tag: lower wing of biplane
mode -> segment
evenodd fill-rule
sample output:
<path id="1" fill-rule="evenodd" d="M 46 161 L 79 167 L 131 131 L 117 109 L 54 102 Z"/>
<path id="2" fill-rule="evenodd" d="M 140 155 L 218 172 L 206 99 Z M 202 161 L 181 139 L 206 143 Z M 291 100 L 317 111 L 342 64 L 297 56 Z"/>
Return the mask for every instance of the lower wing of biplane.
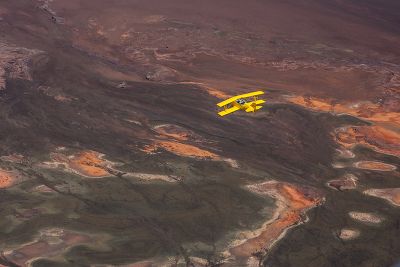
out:
<path id="1" fill-rule="evenodd" d="M 218 115 L 223 116 L 227 115 L 236 111 L 240 110 L 240 108 L 236 106 L 232 106 L 234 107 L 226 108 L 222 111 L 218 112 Z"/>
<path id="2" fill-rule="evenodd" d="M 264 99 L 259 101 L 258 96 L 264 94 L 264 92 L 262 91 L 257 91 L 253 92 L 236 96 L 230 98 L 217 104 L 218 107 L 224 108 L 224 110 L 217 113 L 221 116 L 224 116 L 239 110 L 243 110 L 247 112 L 255 112 L 261 108 L 261 104 L 265 103 Z M 251 98 L 251 96 L 253 101 L 249 100 L 246 101 L 246 98 Z"/>

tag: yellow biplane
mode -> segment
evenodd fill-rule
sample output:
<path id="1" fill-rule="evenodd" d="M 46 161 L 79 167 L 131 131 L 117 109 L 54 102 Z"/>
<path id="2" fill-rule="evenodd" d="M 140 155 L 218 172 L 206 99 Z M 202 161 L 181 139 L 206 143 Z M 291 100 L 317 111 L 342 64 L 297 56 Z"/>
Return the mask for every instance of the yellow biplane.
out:
<path id="1" fill-rule="evenodd" d="M 224 108 L 224 110 L 217 113 L 221 116 L 224 116 L 239 110 L 243 110 L 247 112 L 255 112 L 261 108 L 261 104 L 265 103 L 265 101 L 257 98 L 259 97 L 257 96 L 264 94 L 264 92 L 262 91 L 257 91 L 253 92 L 236 96 L 230 98 L 217 104 L 218 107 Z M 245 98 L 247 98 L 254 98 L 251 100 Z"/>

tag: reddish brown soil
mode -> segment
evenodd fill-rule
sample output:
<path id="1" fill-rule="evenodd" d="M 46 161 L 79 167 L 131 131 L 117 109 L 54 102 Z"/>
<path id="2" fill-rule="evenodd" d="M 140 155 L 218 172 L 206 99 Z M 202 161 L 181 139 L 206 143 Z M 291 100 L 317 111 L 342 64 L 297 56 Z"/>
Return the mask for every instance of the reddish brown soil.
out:
<path id="1" fill-rule="evenodd" d="M 84 175 L 92 177 L 100 177 L 105 176 L 110 174 L 101 166 L 106 162 L 102 158 L 101 160 L 100 154 L 96 152 L 92 151 L 84 151 L 86 152 L 82 152 L 77 155 L 70 161 L 69 166 Z"/>
<path id="2" fill-rule="evenodd" d="M 57 164 L 62 164 L 72 171 L 84 176 L 96 178 L 97 177 L 102 177 L 110 175 L 109 169 L 108 165 L 113 164 L 102 158 L 103 155 L 95 151 L 86 150 L 69 156 L 61 153 L 51 153 L 51 157 L 53 161 L 49 163 L 44 163 L 45 166 L 50 165 L 57 166 Z"/>
<path id="3" fill-rule="evenodd" d="M 284 204 L 283 210 L 279 211 L 279 215 L 276 220 L 267 225 L 257 237 L 252 238 L 237 246 L 230 249 L 230 251 L 235 257 L 242 258 L 249 258 L 255 253 L 267 249 L 284 234 L 287 229 L 304 221 L 304 212 L 309 209 L 321 203 L 322 199 L 320 195 L 310 193 L 293 185 L 282 183 L 270 184 L 272 183 L 260 184 L 255 190 L 258 193 L 270 194 L 267 192 L 276 192 L 280 199 Z"/>
<path id="4" fill-rule="evenodd" d="M 367 146 L 376 151 L 381 153 L 388 154 L 400 157 L 400 134 L 380 126 L 361 126 L 357 127 L 348 127 L 343 131 L 339 131 L 336 136 L 338 142 L 342 145 L 346 147 L 351 147 L 354 145 L 359 144 Z"/>
<path id="5" fill-rule="evenodd" d="M 172 141 L 157 141 L 155 145 L 155 147 L 161 148 L 179 156 L 192 157 L 196 158 L 209 159 L 217 160 L 221 158 L 220 157 L 214 153 L 195 146 L 193 145 Z"/>
<path id="6" fill-rule="evenodd" d="M 338 100 L 330 99 L 325 99 L 313 97 L 294 96 L 288 98 L 288 101 L 292 103 L 297 104 L 316 111 L 320 111 L 331 112 L 339 114 L 343 113 L 355 116 L 369 121 L 376 122 L 389 123 L 396 127 L 400 127 L 400 113 L 391 111 L 386 109 L 385 106 L 376 104 L 369 102 L 361 102 L 357 103 L 345 101 L 338 102 Z"/>
<path id="7" fill-rule="evenodd" d="M 382 162 L 374 161 L 360 161 L 355 163 L 354 164 L 354 165 L 356 168 L 369 170 L 384 171 L 392 171 L 396 169 L 396 166 Z"/>
<path id="8" fill-rule="evenodd" d="M 175 125 L 167 124 L 166 125 L 162 125 L 155 127 L 154 128 L 155 131 L 162 136 L 169 137 L 180 141 L 184 141 L 188 140 L 191 134 L 191 133 L 187 131 L 181 127 Z"/>
<path id="9" fill-rule="evenodd" d="M 6 171 L 4 170 L 0 170 L 0 188 L 7 188 L 13 186 L 18 179 L 17 175 L 11 172 Z"/>
<path id="10" fill-rule="evenodd" d="M 209 94 L 216 97 L 217 98 L 223 99 L 227 99 L 232 96 L 220 90 L 214 88 L 208 87 L 206 89 Z"/>
<path id="11" fill-rule="evenodd" d="M 365 194 L 373 196 L 382 198 L 386 200 L 392 204 L 396 206 L 400 206 L 400 188 L 385 188 L 383 189 L 371 189 L 364 191 Z"/>
<path id="12" fill-rule="evenodd" d="M 255 176 L 264 171 L 276 177 L 321 186 L 322 182 L 316 178 L 338 172 L 330 168 L 334 146 L 327 133 L 332 125 L 319 116 L 283 105 L 268 105 L 260 116 L 232 116 L 222 119 L 215 114 L 215 103 L 230 95 L 260 88 L 268 92 L 267 101 L 287 94 L 315 96 L 313 98 L 295 97 L 291 102 L 319 111 L 350 114 L 392 131 L 399 127 L 399 32 L 396 0 L 343 1 L 213 0 L 191 1 L 115 0 L 17 0 L 0 2 L 0 28 L 5 44 L 0 43 L 0 87 L 4 87 L 1 97 L 2 151 L 22 151 L 28 155 L 43 155 L 54 145 L 94 149 L 123 159 L 137 167 L 168 169 L 162 157 L 154 157 L 130 151 L 127 146 L 137 148 L 146 143 L 146 152 L 167 151 L 177 155 L 174 160 L 185 166 L 187 162 L 183 157 L 206 159 L 235 158 L 244 167 L 231 173 L 228 169 L 220 176 L 221 182 L 237 189 L 244 183 L 250 183 L 245 171 Z M 217 193 L 210 198 L 207 190 L 191 184 L 171 195 L 172 204 L 157 198 L 163 188 L 159 186 L 133 187 L 138 196 L 131 190 L 124 192 L 110 183 L 109 191 L 103 191 L 101 181 L 92 183 L 84 202 L 100 208 L 111 218 L 116 218 L 114 206 L 119 205 L 127 219 L 138 216 L 148 218 L 149 234 L 137 235 L 135 225 L 123 231 L 106 225 L 100 229 L 93 224 L 93 230 L 107 231 L 113 235 L 113 249 L 106 260 L 111 264 L 131 257 L 140 260 L 147 256 L 185 254 L 186 244 L 199 241 L 218 242 L 196 231 L 198 224 L 218 238 L 236 227 L 238 218 L 229 212 L 214 217 L 214 209 L 206 210 L 204 220 L 198 220 L 197 211 L 208 201 L 218 209 L 229 210 L 237 194 L 219 200 L 220 185 L 212 179 L 208 181 Z M 263 249 L 284 234 L 286 228 L 303 221 L 303 212 L 317 204 L 319 197 L 314 198 L 295 185 L 282 184 L 271 189 L 286 205 L 277 219 L 267 225 L 265 232 L 243 243 L 237 253 L 247 256 L 258 249 Z M 374 249 L 362 244 L 352 250 L 342 245 L 340 249 L 329 239 L 318 244 L 329 262 L 318 261 L 320 266 L 341 260 L 333 257 L 345 255 L 376 256 L 380 266 L 389 266 L 384 249 L 389 243 L 396 250 L 399 244 L 389 228 L 381 235 L 374 235 L 379 243 Z M 108 174 L 105 160 L 96 152 L 86 151 L 58 161 L 77 173 L 89 177 L 102 177 Z M 302 266 L 318 256 L 302 241 L 291 236 L 288 246 L 282 246 L 289 256 L 282 258 L 281 264 L 267 264 L 273 266 Z M 131 117 L 141 121 L 178 123 L 214 140 L 216 147 L 192 142 L 188 135 L 164 129 L 157 134 L 146 124 L 126 123 Z M 378 151 L 397 155 L 395 143 L 384 132 L 363 131 L 364 144 Z M 203 173 L 205 178 L 215 176 L 205 161 L 200 167 L 188 165 L 188 175 Z M 71 254 L 67 255 L 70 261 L 98 262 L 97 253 Z M 313 221 L 312 228 L 321 233 L 318 237 L 306 232 L 304 238 L 321 239 L 330 228 Z M 192 196 L 192 186 L 199 191 L 194 208 L 187 208 L 186 193 Z M 358 166 L 381 169 L 389 166 L 363 161 Z M 245 208 L 257 208 L 257 203 L 242 198 L 239 203 Z M 320 218 L 328 211 L 343 215 L 343 204 L 338 201 L 337 210 L 322 210 Z M 60 196 L 60 202 L 79 201 L 77 192 L 75 197 Z M 38 85 L 47 85 L 52 94 L 35 90 Z M 144 246 L 131 251 L 125 243 L 131 245 L 139 241 Z M 76 211 L 90 213 L 91 207 L 76 206 Z M 18 237 L 20 226 L 11 232 L 2 234 Z M 204 86 L 183 85 L 186 81 L 200 83 Z M 175 219 L 185 216 L 178 229 Z M 110 196 L 110 202 L 95 194 Z M 37 50 L 44 52 L 36 61 Z M 126 194 L 128 201 L 117 202 Z M 20 199 L 31 200 L 25 193 Z M 240 170 L 244 176 L 236 180 Z M 211 226 L 223 222 L 223 227 Z M 197 250 L 187 253 L 197 255 Z M 52 220 L 40 224 L 52 224 Z"/>
<path id="13" fill-rule="evenodd" d="M 375 123 L 371 126 L 346 127 L 337 129 L 334 137 L 338 143 L 347 149 L 351 149 L 353 146 L 358 144 L 366 146 L 378 152 L 396 156 L 400 156 L 400 135 L 398 132 L 400 125 L 400 113 L 390 111 L 394 107 L 366 102 L 354 104 L 346 103 L 338 103 L 337 101 L 308 97 L 297 96 L 288 98 L 290 102 L 318 111 L 332 112 L 338 114 L 345 113 Z M 354 166 L 358 168 L 373 170 L 390 171 L 396 169 L 392 165 L 381 162 L 367 161 L 354 163 Z"/>

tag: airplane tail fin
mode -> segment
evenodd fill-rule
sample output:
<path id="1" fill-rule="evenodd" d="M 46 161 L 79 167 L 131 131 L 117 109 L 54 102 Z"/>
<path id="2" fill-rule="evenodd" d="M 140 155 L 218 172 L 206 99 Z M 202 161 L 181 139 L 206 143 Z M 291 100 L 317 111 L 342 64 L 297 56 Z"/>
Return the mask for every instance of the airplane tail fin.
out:
<path id="1" fill-rule="evenodd" d="M 254 113 L 257 109 L 257 105 L 256 102 L 253 102 L 251 105 L 251 106 L 253 109 L 252 113 L 253 111 Z"/>
<path id="2" fill-rule="evenodd" d="M 262 106 L 258 106 L 256 102 L 254 102 L 250 104 L 250 107 L 249 107 L 244 111 L 249 112 L 253 112 L 253 113 L 260 109 Z"/>

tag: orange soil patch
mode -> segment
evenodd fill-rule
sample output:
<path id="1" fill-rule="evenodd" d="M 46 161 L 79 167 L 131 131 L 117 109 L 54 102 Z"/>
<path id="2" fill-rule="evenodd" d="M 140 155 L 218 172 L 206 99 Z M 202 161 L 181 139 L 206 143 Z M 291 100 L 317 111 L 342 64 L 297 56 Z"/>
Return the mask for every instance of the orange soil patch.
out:
<path id="1" fill-rule="evenodd" d="M 230 249 L 230 253 L 236 257 L 243 258 L 250 258 L 254 253 L 266 250 L 271 247 L 274 243 L 276 241 L 282 237 L 287 229 L 304 221 L 304 217 L 303 214 L 309 209 L 318 205 L 323 201 L 320 195 L 313 192 L 306 192 L 307 190 L 301 189 L 289 184 L 275 182 L 275 183 L 268 182 L 258 185 L 252 186 L 249 188 L 257 193 L 270 195 L 277 198 L 278 213 L 274 220 L 265 224 L 260 232 L 258 236 L 245 240 L 245 242 Z"/>
<path id="2" fill-rule="evenodd" d="M 101 158 L 101 154 L 93 151 L 84 151 L 86 152 L 82 152 L 75 156 L 73 158 L 69 163 L 69 166 L 79 172 L 85 175 L 93 177 L 100 177 L 109 175 L 109 172 L 105 170 L 104 166 L 105 162 L 106 161 Z"/>
<path id="3" fill-rule="evenodd" d="M 71 172 L 78 175 L 90 178 L 101 178 L 126 174 L 127 173 L 122 172 L 114 167 L 122 164 L 110 161 L 104 158 L 104 154 L 94 151 L 86 150 L 88 151 L 81 151 L 77 153 L 71 155 L 66 148 L 61 147 L 58 151 L 62 151 L 67 150 L 66 153 L 56 152 L 50 154 L 52 161 L 48 162 L 43 162 L 37 165 L 44 168 L 59 169 L 63 169 L 64 171 Z"/>
<path id="4" fill-rule="evenodd" d="M 72 100 L 72 98 L 64 95 L 58 95 L 54 96 L 54 99 L 61 102 L 68 102 Z"/>
<path id="5" fill-rule="evenodd" d="M 400 134 L 396 132 L 387 129 L 380 126 L 361 126 L 359 127 L 350 127 L 342 128 L 342 130 L 337 132 L 336 137 L 338 143 L 345 147 L 351 147 L 356 144 L 359 144 L 367 146 L 376 151 L 381 153 L 388 154 L 396 156 L 400 156 Z"/>
<path id="6" fill-rule="evenodd" d="M 180 156 L 199 158 L 207 159 L 220 160 L 221 158 L 217 155 L 213 153 L 208 151 L 189 144 L 185 144 L 173 141 L 156 141 L 154 144 L 145 146 L 142 150 L 142 151 L 150 153 L 154 153 L 158 148 L 166 149 L 165 150 L 177 155 Z"/>
<path id="7" fill-rule="evenodd" d="M 388 188 L 384 189 L 371 189 L 364 191 L 364 194 L 382 198 L 386 200 L 392 204 L 396 206 L 400 206 L 400 188 Z"/>
<path id="8" fill-rule="evenodd" d="M 289 102 L 309 108 L 313 110 L 349 114 L 365 120 L 380 124 L 372 126 L 348 127 L 339 128 L 336 132 L 335 139 L 340 145 L 346 149 L 350 149 L 355 145 L 359 144 L 364 145 L 378 152 L 395 156 L 400 157 L 400 133 L 394 129 L 400 129 L 400 113 L 387 111 L 384 106 L 368 102 L 353 104 L 347 104 L 337 103 L 332 100 L 327 100 L 310 97 L 297 96 L 288 98 Z M 371 161 L 363 161 L 353 164 L 356 168 L 381 171 L 391 171 L 396 169 L 396 167 L 386 163 Z"/>
<path id="9" fill-rule="evenodd" d="M 231 97 L 231 95 L 229 95 L 222 91 L 218 90 L 214 88 L 209 87 L 205 87 L 205 88 L 208 93 L 209 94 L 220 99 L 226 99 Z"/>
<path id="10" fill-rule="evenodd" d="M 390 164 L 385 163 L 376 161 L 360 161 L 355 163 L 354 162 L 354 167 L 361 169 L 371 170 L 382 171 L 392 171 L 396 169 L 396 166 L 394 166 Z"/>
<path id="11" fill-rule="evenodd" d="M 386 122 L 391 123 L 397 126 L 398 128 L 400 125 L 400 113 L 396 112 L 389 112 L 385 113 L 383 112 L 380 112 L 373 114 L 370 116 L 365 118 L 367 119 L 374 122 Z"/>
<path id="12" fill-rule="evenodd" d="M 211 152 L 202 149 L 192 145 L 180 143 L 179 142 L 167 141 L 159 141 L 161 142 L 157 142 L 157 145 L 170 152 L 180 156 L 192 157 L 203 158 L 215 159 L 219 159 L 219 156 Z"/>
<path id="13" fill-rule="evenodd" d="M 368 102 L 359 103 L 355 104 L 347 104 L 335 103 L 335 101 L 330 99 L 322 99 L 311 97 L 297 96 L 292 97 L 287 98 L 289 102 L 317 111 L 321 111 L 339 113 L 339 114 L 344 113 L 358 117 L 367 120 L 375 122 L 388 122 L 397 126 L 400 126 L 400 113 L 396 112 L 388 112 L 384 110 L 381 106 Z"/>
<path id="14" fill-rule="evenodd" d="M 164 124 L 166 125 L 161 125 L 154 127 L 154 130 L 161 135 L 173 138 L 177 140 L 184 141 L 188 140 L 190 133 L 181 127 L 174 125 L 168 124 Z"/>
<path id="15" fill-rule="evenodd" d="M 17 178 L 13 173 L 7 171 L 1 170 L 0 171 L 0 188 L 7 188 L 13 186 Z"/>

